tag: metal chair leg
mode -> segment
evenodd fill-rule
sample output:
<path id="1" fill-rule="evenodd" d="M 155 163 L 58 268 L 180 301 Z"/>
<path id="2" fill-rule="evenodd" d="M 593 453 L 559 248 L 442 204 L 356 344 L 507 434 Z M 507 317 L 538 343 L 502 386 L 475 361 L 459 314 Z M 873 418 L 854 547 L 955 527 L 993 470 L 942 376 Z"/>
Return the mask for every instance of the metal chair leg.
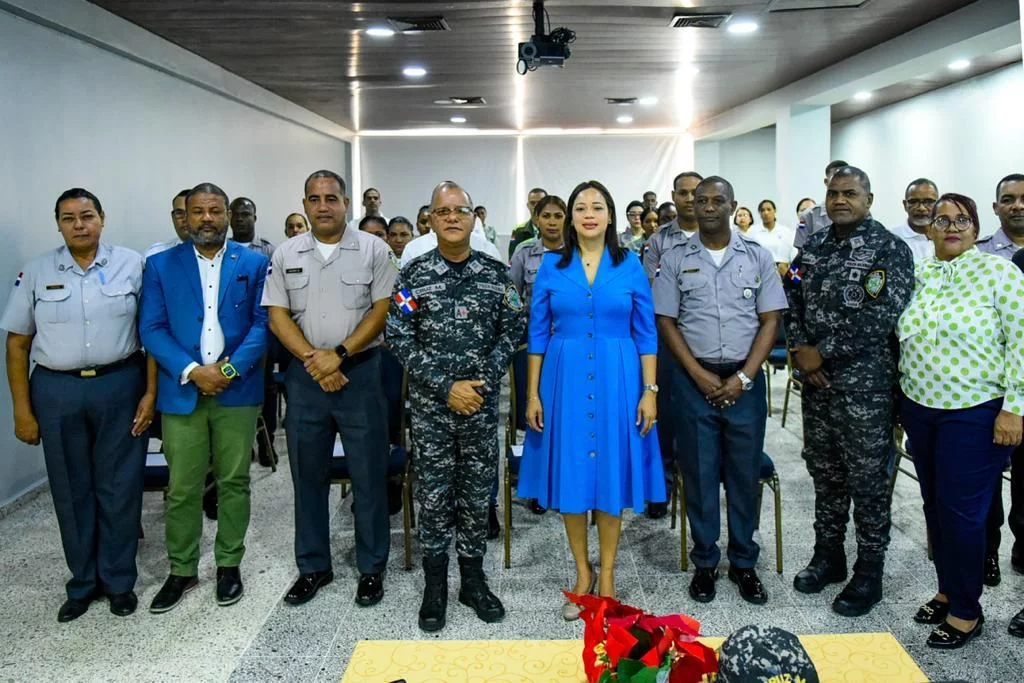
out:
<path id="1" fill-rule="evenodd" d="M 671 507 L 670 512 L 670 529 L 674 530 L 676 527 L 676 514 L 678 499 L 677 500 L 678 478 L 678 472 L 673 472 L 672 488 L 670 496 L 670 503 Z"/>
<path id="2" fill-rule="evenodd" d="M 509 464 L 506 457 L 504 468 L 504 566 L 506 569 L 510 568 L 511 538 L 512 517 L 511 513 L 512 503 L 512 493 L 511 474 Z"/>
<path id="3" fill-rule="evenodd" d="M 774 369 L 770 365 L 766 363 L 764 367 L 764 371 L 766 379 L 767 399 L 768 417 L 771 418 L 773 414 L 771 379 L 772 374 Z"/>
<path id="4" fill-rule="evenodd" d="M 412 569 L 411 525 L 412 519 L 412 506 L 411 477 L 408 464 L 406 470 L 403 476 L 403 521 L 404 539 L 405 561 L 404 568 L 408 571 Z"/>
<path id="5" fill-rule="evenodd" d="M 774 493 L 775 511 L 776 543 L 777 563 L 777 573 L 781 575 L 783 572 L 783 554 L 782 531 L 781 491 L 780 481 L 776 472 L 773 477 L 773 481 L 772 488 Z"/>
<path id="6" fill-rule="evenodd" d="M 785 428 L 793 382 L 792 378 L 791 376 L 787 378 L 783 409 L 781 424 L 782 428 Z"/>

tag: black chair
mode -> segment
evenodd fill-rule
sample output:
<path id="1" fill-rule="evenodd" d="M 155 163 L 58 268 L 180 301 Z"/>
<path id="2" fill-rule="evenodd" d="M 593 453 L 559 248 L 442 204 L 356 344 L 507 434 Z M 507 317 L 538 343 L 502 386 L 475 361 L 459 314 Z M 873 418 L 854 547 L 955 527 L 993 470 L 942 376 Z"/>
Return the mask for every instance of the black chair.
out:
<path id="1" fill-rule="evenodd" d="M 518 431 L 525 431 L 527 427 L 525 414 L 526 410 L 526 379 L 527 353 L 524 344 L 516 350 L 511 359 L 509 373 L 510 397 L 509 412 L 505 427 L 504 496 L 504 567 L 510 568 L 512 509 L 512 489 L 517 484 L 523 452 L 523 445 L 518 443 Z"/>
<path id="2" fill-rule="evenodd" d="M 788 366 L 788 349 L 786 339 L 785 327 L 780 319 L 777 330 L 776 339 L 764 365 L 767 387 L 768 417 L 772 417 L 773 412 L 771 384 L 772 384 L 772 376 L 776 370 L 787 370 Z"/>
<path id="3" fill-rule="evenodd" d="M 764 486 L 769 487 L 774 493 L 776 563 L 777 573 L 783 574 L 782 522 L 781 505 L 781 487 L 777 471 L 773 461 L 767 454 L 763 453 L 759 477 L 760 483 L 757 502 L 758 515 L 755 528 L 759 528 Z M 676 529 L 678 506 L 678 522 L 680 526 L 680 567 L 682 571 L 688 571 L 686 502 L 684 482 L 682 473 L 677 466 L 673 473 L 673 488 L 671 498 L 671 528 Z"/>

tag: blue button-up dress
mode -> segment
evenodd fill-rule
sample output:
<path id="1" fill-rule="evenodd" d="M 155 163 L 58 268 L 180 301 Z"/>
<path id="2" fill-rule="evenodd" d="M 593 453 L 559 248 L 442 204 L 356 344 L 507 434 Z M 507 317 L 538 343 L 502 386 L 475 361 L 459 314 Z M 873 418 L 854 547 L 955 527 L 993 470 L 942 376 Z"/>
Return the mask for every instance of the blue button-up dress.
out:
<path id="1" fill-rule="evenodd" d="M 629 253 L 617 267 L 606 249 L 592 286 L 588 282 L 578 254 L 566 268 L 558 269 L 559 253 L 546 254 L 533 287 L 527 353 L 544 356 L 539 389 L 544 411 L 544 431 L 527 433 L 518 488 L 519 496 L 538 499 L 540 505 L 566 513 L 580 513 L 596 509 L 616 516 L 628 508 L 642 512 L 646 502 L 665 501 L 665 484 L 656 428 L 642 438 L 637 424 L 637 407 L 643 390 L 640 356 L 657 354 L 657 337 L 651 290 L 637 255 Z"/>

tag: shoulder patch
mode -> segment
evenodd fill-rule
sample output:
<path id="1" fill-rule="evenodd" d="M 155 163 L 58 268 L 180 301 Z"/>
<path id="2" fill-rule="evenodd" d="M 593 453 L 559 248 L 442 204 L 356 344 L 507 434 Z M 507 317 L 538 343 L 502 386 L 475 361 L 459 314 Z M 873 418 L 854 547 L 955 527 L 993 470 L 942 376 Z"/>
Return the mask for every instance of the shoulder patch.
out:
<path id="1" fill-rule="evenodd" d="M 523 303 L 514 285 L 509 284 L 505 289 L 504 296 L 504 302 L 508 308 L 516 312 L 522 311 Z"/>
<path id="2" fill-rule="evenodd" d="M 884 289 L 886 278 L 886 274 L 884 270 L 875 270 L 868 274 L 864 284 L 865 291 L 873 298 L 877 298 Z"/>
<path id="3" fill-rule="evenodd" d="M 416 311 L 418 307 L 416 300 L 407 288 L 403 288 L 394 295 L 394 300 L 401 312 L 407 315 L 410 315 Z"/>

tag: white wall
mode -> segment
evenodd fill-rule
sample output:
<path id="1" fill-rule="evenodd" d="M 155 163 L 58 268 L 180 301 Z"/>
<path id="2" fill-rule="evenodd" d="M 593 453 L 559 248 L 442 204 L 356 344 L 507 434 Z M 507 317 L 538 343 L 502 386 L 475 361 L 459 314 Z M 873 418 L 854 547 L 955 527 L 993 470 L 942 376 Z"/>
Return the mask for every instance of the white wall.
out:
<path id="1" fill-rule="evenodd" d="M 864 169 L 871 177 L 875 200 L 872 215 L 890 228 L 906 219 L 901 204 L 907 182 L 922 176 L 933 178 L 941 191 L 954 191 L 972 197 L 979 205 L 983 234 L 993 233 L 999 226 L 991 210 L 997 181 L 1006 174 L 1024 172 L 1024 127 L 1020 124 L 1024 107 L 1024 69 L 1018 64 L 839 123 L 832 129 L 833 158 L 841 158 Z"/>
<path id="2" fill-rule="evenodd" d="M 776 178 L 776 133 L 774 127 L 768 127 L 742 135 L 717 141 L 700 141 L 695 144 L 696 170 L 704 176 L 718 175 L 730 181 L 734 188 L 738 204 L 749 208 L 753 214 L 755 222 L 759 221 L 757 206 L 762 199 L 771 199 L 776 202 L 780 221 L 792 225 L 795 221 L 790 215 L 794 211 L 783 206 L 777 193 Z"/>
<path id="3" fill-rule="evenodd" d="M 231 196 L 245 194 L 255 201 L 258 211 L 257 232 L 276 243 L 282 240 L 285 214 L 301 209 L 302 181 L 311 171 L 325 166 L 346 175 L 347 143 L 216 94 L 93 45 L 0 11 L 0 156 L 0 230 L 5 248 L 0 252 L 0 301 L 6 302 L 15 275 L 28 259 L 60 244 L 52 213 L 55 198 L 66 188 L 82 185 L 99 196 L 106 213 L 104 240 L 141 250 L 154 241 L 174 237 L 169 215 L 171 198 L 180 190 L 206 180 L 217 183 Z M 0 506 L 36 484 L 45 476 L 41 450 L 24 446 L 15 441 L 8 391 L 0 389 Z"/>
<path id="4" fill-rule="evenodd" d="M 488 222 L 501 233 L 511 233 L 515 187 L 515 137 L 365 138 L 360 138 L 361 183 L 363 188 L 375 187 L 380 190 L 383 202 L 381 212 L 388 218 L 403 214 L 415 224 L 418 207 L 429 203 L 432 190 L 440 181 L 451 180 L 466 188 L 475 203 L 484 205 L 488 211 Z M 361 206 L 357 206 L 355 216 L 362 216 Z"/>

